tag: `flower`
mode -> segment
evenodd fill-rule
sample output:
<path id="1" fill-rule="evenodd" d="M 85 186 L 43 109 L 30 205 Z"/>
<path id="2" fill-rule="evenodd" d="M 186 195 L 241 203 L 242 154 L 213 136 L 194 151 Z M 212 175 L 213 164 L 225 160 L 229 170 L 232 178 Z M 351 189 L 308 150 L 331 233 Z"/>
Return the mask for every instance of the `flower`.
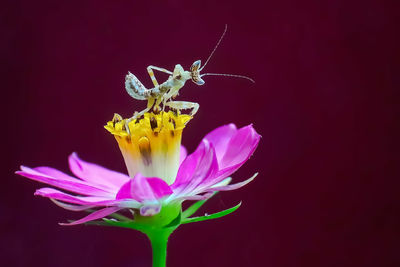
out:
<path id="1" fill-rule="evenodd" d="M 176 177 L 178 171 L 180 160 L 181 138 L 184 127 L 191 118 L 189 115 L 177 115 L 172 112 L 163 112 L 159 114 L 149 113 L 145 113 L 143 118 L 139 120 L 129 122 L 127 127 L 126 121 L 121 118 L 118 114 L 115 114 L 113 120 L 108 122 L 105 128 L 114 136 L 117 141 L 125 161 L 130 176 L 133 177 L 138 173 L 148 177 L 159 177 L 171 185 Z"/>
<path id="2" fill-rule="evenodd" d="M 141 216 L 150 216 L 158 214 L 162 207 L 181 203 L 185 200 L 193 200 L 206 199 L 215 191 L 233 190 L 241 187 L 253 180 L 256 175 L 244 181 L 234 184 L 229 184 L 231 180 L 230 175 L 246 162 L 253 153 L 258 144 L 260 137 L 251 125 L 238 129 L 232 124 L 222 126 L 207 134 L 193 153 L 187 156 L 186 149 L 180 144 L 182 131 L 191 117 L 187 115 L 178 115 L 171 112 L 162 112 L 158 115 L 146 113 L 144 118 L 128 123 L 117 115 L 105 127 L 114 135 L 119 145 L 127 167 L 129 175 L 113 171 L 98 165 L 81 160 L 74 152 L 69 157 L 69 167 L 76 178 L 50 167 L 42 167 L 30 168 L 23 166 L 16 173 L 31 179 L 42 182 L 79 195 L 74 195 L 52 188 L 47 187 L 38 189 L 34 194 L 49 198 L 57 205 L 69 210 L 78 211 L 96 208 L 101 208 L 87 216 L 68 225 L 79 224 L 105 217 L 125 208 L 139 210 Z"/>

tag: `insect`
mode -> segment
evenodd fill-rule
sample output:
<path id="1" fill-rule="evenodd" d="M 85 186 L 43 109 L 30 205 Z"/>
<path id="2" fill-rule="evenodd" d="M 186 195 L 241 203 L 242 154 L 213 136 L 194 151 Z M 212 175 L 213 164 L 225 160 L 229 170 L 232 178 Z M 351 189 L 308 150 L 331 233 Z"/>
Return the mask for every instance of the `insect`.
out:
<path id="1" fill-rule="evenodd" d="M 201 78 L 208 75 L 213 75 L 235 77 L 247 79 L 254 83 L 254 80 L 248 77 L 240 75 L 212 73 L 199 74 L 207 64 L 222 40 L 227 30 L 227 25 L 225 25 L 225 29 L 219 40 L 203 66 L 201 68 L 201 60 L 198 60 L 193 63 L 189 71 L 185 71 L 181 65 L 177 64 L 172 72 L 166 69 L 150 65 L 146 68 L 154 86 L 155 87 L 148 89 L 138 80 L 136 76 L 129 72 L 126 76 L 125 85 L 126 90 L 131 97 L 140 100 L 147 100 L 147 106 L 142 112 L 136 112 L 131 118 L 127 120 L 127 123 L 140 117 L 152 108 L 156 112 L 161 111 L 160 105 L 162 102 L 163 110 L 167 107 L 178 111 L 186 109 L 191 109 L 190 114 L 192 116 L 198 111 L 199 107 L 198 103 L 183 101 L 172 101 L 179 94 L 179 90 L 184 86 L 186 81 L 190 80 L 198 85 L 202 85 L 206 82 Z M 163 83 L 159 84 L 154 75 L 153 69 L 170 75 L 168 79 Z"/>

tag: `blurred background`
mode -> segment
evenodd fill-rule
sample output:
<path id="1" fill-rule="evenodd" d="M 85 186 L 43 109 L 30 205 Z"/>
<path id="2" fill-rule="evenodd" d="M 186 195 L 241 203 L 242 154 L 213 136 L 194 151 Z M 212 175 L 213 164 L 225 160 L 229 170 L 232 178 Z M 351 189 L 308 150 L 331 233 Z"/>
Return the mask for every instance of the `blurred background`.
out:
<path id="1" fill-rule="evenodd" d="M 169 242 L 168 266 L 267 266 L 271 267 L 358 266 L 399 266 L 399 214 L 398 150 L 394 144 L 399 119 L 395 109 L 399 103 L 394 91 L 399 88 L 399 46 L 396 1 L 268 1 L 3 1 L 1 11 L 1 35 L 2 115 L 5 128 L 2 132 L 0 215 L 0 250 L 2 266 L 151 266 L 151 247 L 144 235 L 130 230 L 87 226 L 63 227 L 57 224 L 85 215 L 58 208 L 47 199 L 33 196 L 34 191 L 43 185 L 13 174 L 23 164 L 32 167 L 46 165 L 68 172 L 67 157 L 74 150 L 84 159 L 125 173 L 125 167 L 116 142 L 103 126 L 116 112 L 126 117 L 145 107 L 145 102 L 131 99 L 124 90 L 124 77 L 130 70 L 149 88 L 152 84 L 145 67 L 153 65 L 172 70 L 177 63 L 187 69 L 197 59 L 205 61 L 228 23 L 228 33 L 204 71 L 248 75 L 257 82 L 225 77 L 205 77 L 206 84 L 200 87 L 188 81 L 178 99 L 199 102 L 200 110 L 184 131 L 183 144 L 192 152 L 205 134 L 218 126 L 232 122 L 241 127 L 251 123 L 263 137 L 254 155 L 233 177 L 238 181 L 248 178 L 255 172 L 260 173 L 254 182 L 239 190 L 219 194 L 199 211 L 210 213 L 231 207 L 243 200 L 242 208 L 225 219 L 181 226 Z M 165 74 L 156 73 L 159 82 L 168 78 Z"/>

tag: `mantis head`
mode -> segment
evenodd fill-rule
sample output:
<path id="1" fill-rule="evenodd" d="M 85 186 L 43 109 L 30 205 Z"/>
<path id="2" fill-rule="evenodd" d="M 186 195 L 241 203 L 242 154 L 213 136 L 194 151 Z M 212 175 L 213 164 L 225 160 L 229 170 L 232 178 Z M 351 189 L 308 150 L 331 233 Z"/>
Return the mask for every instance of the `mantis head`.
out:
<path id="1" fill-rule="evenodd" d="M 211 53 L 207 59 L 204 65 L 201 67 L 201 60 L 198 60 L 193 63 L 190 69 L 190 75 L 193 82 L 198 85 L 202 85 L 206 83 L 205 82 L 201 77 L 210 75 L 217 76 L 224 76 L 242 78 L 249 80 L 254 83 L 254 80 L 246 76 L 233 74 L 210 73 L 200 74 L 200 73 L 204 68 L 207 64 L 216 50 L 218 46 L 223 38 L 227 30 L 227 25 L 225 25 L 225 29 L 222 35 Z"/>
<path id="2" fill-rule="evenodd" d="M 201 78 L 200 72 L 201 70 L 200 68 L 201 64 L 201 60 L 198 60 L 194 62 L 190 68 L 190 70 L 191 78 L 194 83 L 198 85 L 202 85 L 206 82 Z"/>
<path id="3" fill-rule="evenodd" d="M 208 73 L 200 74 L 200 73 L 204 68 L 207 64 L 216 50 L 218 46 L 223 38 L 227 30 L 227 25 L 225 25 L 225 29 L 222 35 L 211 53 L 202 67 L 201 64 L 201 60 L 198 60 L 194 62 L 190 68 L 190 71 L 184 71 L 181 65 L 177 64 L 174 70 L 173 75 L 174 78 L 179 80 L 183 78 L 185 81 L 191 79 L 195 84 L 200 85 L 205 85 L 205 81 L 201 78 L 204 76 L 210 76 L 208 75 L 217 76 L 222 76 L 242 78 L 249 80 L 254 83 L 254 80 L 246 76 L 233 74 L 210 73 Z"/>

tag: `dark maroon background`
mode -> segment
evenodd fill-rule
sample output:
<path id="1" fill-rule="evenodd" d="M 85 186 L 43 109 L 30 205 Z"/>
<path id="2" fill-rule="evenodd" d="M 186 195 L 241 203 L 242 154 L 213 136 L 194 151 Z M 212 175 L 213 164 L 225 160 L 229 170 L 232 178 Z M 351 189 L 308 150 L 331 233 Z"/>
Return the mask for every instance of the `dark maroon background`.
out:
<path id="1" fill-rule="evenodd" d="M 151 83 L 145 68 L 150 64 L 171 69 L 178 63 L 187 68 L 197 59 L 206 59 L 227 23 L 229 27 L 226 37 L 205 71 L 243 74 L 255 78 L 256 85 L 244 80 L 219 77 L 205 77 L 206 84 L 200 88 L 188 81 L 179 99 L 200 102 L 200 111 L 184 132 L 183 143 L 192 151 L 206 133 L 218 126 L 232 122 L 242 126 L 252 123 L 263 138 L 255 154 L 234 177 L 240 180 L 260 172 L 256 180 L 241 190 L 219 194 L 205 206 L 202 212 L 212 212 L 231 207 L 243 200 L 243 205 L 236 213 L 224 219 L 183 226 L 173 235 L 169 245 L 169 266 L 267 266 L 271 267 L 358 266 L 399 266 L 399 185 L 396 170 L 400 158 L 393 142 L 399 118 L 394 110 L 400 103 L 394 94 L 399 88 L 399 32 L 394 19 L 399 11 L 393 3 L 381 1 L 203 1 L 167 1 L 42 1 L 4 1 L 1 8 L 2 102 L 2 182 L 0 198 L 0 266 L 150 266 L 151 252 L 145 236 L 129 230 L 83 226 L 63 227 L 56 224 L 85 215 L 59 209 L 47 199 L 33 196 L 33 192 L 42 185 L 12 174 L 21 163 L 29 166 L 50 165 L 67 172 L 67 155 L 76 150 L 84 159 L 121 171 L 126 171 L 116 143 L 103 127 L 116 111 L 125 117 L 145 107 L 145 103 L 131 99 L 124 90 L 123 83 L 127 71 L 134 72 L 149 88 Z M 157 74 L 160 82 L 167 77 Z"/>

